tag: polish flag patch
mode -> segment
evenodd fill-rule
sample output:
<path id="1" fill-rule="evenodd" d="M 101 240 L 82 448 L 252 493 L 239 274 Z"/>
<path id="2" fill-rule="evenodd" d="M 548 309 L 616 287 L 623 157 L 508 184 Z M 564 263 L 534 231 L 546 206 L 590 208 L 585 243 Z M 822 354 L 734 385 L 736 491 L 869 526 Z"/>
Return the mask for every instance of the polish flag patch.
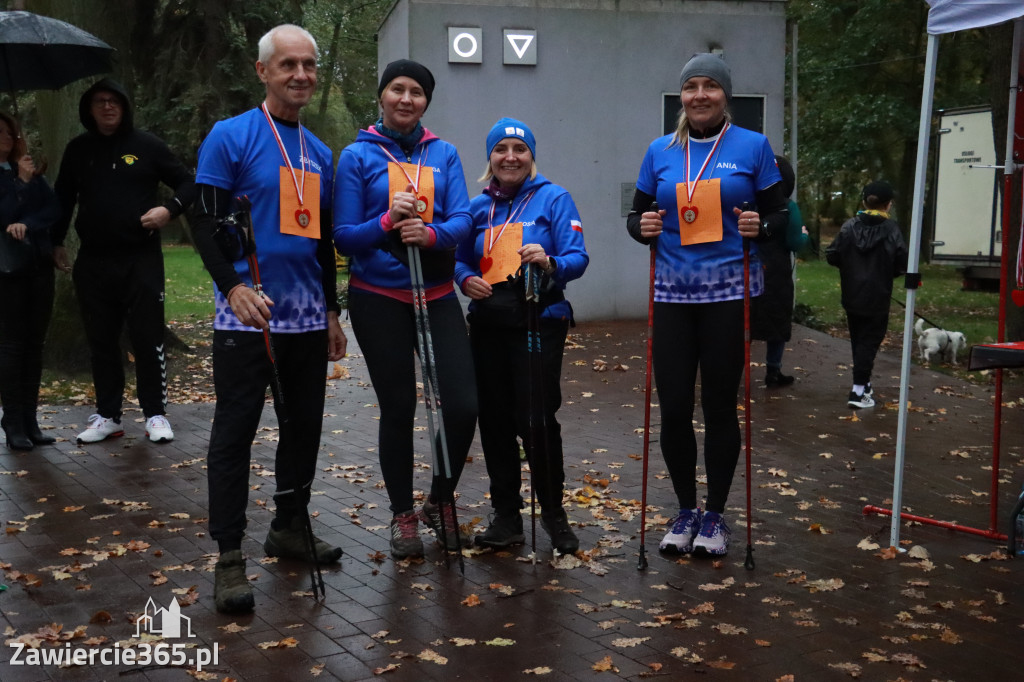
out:
<path id="1" fill-rule="evenodd" d="M 577 220 L 571 220 L 571 226 L 572 230 L 583 233 L 581 221 Z"/>

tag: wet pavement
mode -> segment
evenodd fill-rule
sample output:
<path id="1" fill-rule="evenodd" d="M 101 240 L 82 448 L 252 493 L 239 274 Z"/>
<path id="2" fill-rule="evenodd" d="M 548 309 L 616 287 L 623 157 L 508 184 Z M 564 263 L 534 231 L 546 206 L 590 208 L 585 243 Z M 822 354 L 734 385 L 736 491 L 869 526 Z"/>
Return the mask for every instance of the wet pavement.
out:
<path id="1" fill-rule="evenodd" d="M 538 523 L 537 562 L 532 562 L 527 518 L 527 545 L 508 552 L 471 553 L 446 567 L 437 545 L 428 537 L 426 562 L 394 562 L 387 553 L 389 513 L 376 458 L 377 407 L 357 348 L 341 365 L 349 377 L 329 381 L 320 470 L 312 503 L 318 535 L 345 548 L 341 565 L 325 569 L 326 600 L 312 600 L 308 569 L 287 560 L 265 562 L 262 546 L 271 518 L 276 424 L 269 406 L 253 449 L 248 535 L 243 545 L 256 598 L 254 615 L 221 616 L 212 607 L 214 544 L 206 535 L 205 461 L 213 404 L 171 405 L 175 442 L 154 446 L 145 439 L 141 412 L 127 412 L 125 438 L 79 448 L 73 440 L 91 412 L 90 406 L 45 408 L 45 423 L 62 441 L 22 455 L 0 448 L 0 508 L 6 531 L 0 539 L 0 561 L 8 588 L 0 593 L 0 623 L 6 642 L 42 642 L 34 655 L 22 649 L 20 661 L 57 649 L 125 650 L 144 637 L 147 599 L 160 609 L 179 598 L 182 633 L 164 632 L 165 651 L 191 659 L 217 652 L 217 661 L 204 667 L 130 663 L 69 666 L 15 664 L 16 647 L 4 646 L 0 659 L 1 680 L 322 680 L 691 679 L 768 680 L 932 680 L 1019 679 L 1024 621 L 1023 562 L 1007 560 L 996 540 L 928 525 L 902 525 L 906 553 L 888 559 L 889 517 L 862 514 L 865 504 L 886 506 L 891 497 L 897 421 L 898 356 L 882 353 L 873 380 L 878 406 L 855 413 L 844 405 L 850 382 L 848 344 L 798 327 L 784 362 L 798 380 L 785 389 L 763 389 L 763 367 L 753 368 L 752 571 L 744 567 L 747 528 L 742 457 L 727 512 L 734 539 L 729 556 L 719 561 L 661 556 L 656 545 L 676 509 L 657 443 L 651 448 L 646 571 L 637 571 L 643 415 L 644 323 L 618 322 L 577 327 L 565 355 L 563 423 L 569 512 L 584 551 L 553 566 L 550 545 Z M 913 368 L 904 499 L 905 512 L 989 529 L 993 391 L 917 365 Z M 1024 399 L 1016 385 L 1007 389 L 998 499 L 1000 533 L 1024 478 Z M 459 519 L 483 530 L 489 509 L 484 461 L 476 445 L 459 489 Z M 429 481 L 430 457 L 423 418 L 418 421 L 416 484 L 421 490 Z M 763 359 L 763 346 L 754 343 L 753 360 Z"/>

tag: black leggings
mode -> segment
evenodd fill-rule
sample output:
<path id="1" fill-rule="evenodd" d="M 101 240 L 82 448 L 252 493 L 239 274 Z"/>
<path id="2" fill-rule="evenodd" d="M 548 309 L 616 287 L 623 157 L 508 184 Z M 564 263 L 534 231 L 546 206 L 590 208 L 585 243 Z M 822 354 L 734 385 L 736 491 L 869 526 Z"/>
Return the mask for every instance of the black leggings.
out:
<path id="1" fill-rule="evenodd" d="M 480 407 L 480 435 L 490 482 L 491 504 L 496 512 L 503 515 L 517 514 L 523 506 L 520 449 L 517 437 L 522 438 L 527 453 L 532 455 L 530 424 L 530 396 L 531 380 L 526 329 L 506 329 L 471 323 L 471 336 Z M 568 326 L 568 321 L 542 319 L 540 326 L 541 361 L 547 459 L 541 462 L 531 462 L 534 487 L 544 516 L 552 516 L 561 510 L 564 480 L 563 446 L 556 414 L 561 404 L 560 380 L 563 355 Z"/>
<path id="2" fill-rule="evenodd" d="M 661 447 L 681 509 L 697 508 L 696 479 L 697 446 L 693 423 L 697 373 L 699 368 L 701 380 L 701 405 L 705 423 L 704 452 L 708 491 L 706 509 L 720 513 L 724 511 L 739 455 L 740 433 L 737 411 L 737 392 L 743 372 L 743 300 L 699 304 L 655 303 L 653 330 L 654 371 L 661 411 Z"/>
<path id="3" fill-rule="evenodd" d="M 380 408 L 379 458 L 392 513 L 400 514 L 413 509 L 413 428 L 417 402 L 415 358 L 418 348 L 413 305 L 383 295 L 350 289 L 349 308 L 353 330 L 367 366 Z M 472 356 L 462 309 L 455 296 L 428 302 L 431 336 L 438 377 L 444 428 L 453 477 L 452 488 L 458 483 L 476 428 L 477 404 Z M 434 501 L 446 493 L 439 468 L 434 466 L 430 495 Z"/>
<path id="4" fill-rule="evenodd" d="M 43 346 L 52 311 L 54 296 L 54 271 L 51 264 L 47 262 L 38 266 L 38 271 L 27 276 L 0 277 L 0 300 L 4 301 L 0 307 L 0 401 L 8 414 L 14 415 L 17 410 L 31 411 L 31 418 L 35 418 L 41 379 Z"/>

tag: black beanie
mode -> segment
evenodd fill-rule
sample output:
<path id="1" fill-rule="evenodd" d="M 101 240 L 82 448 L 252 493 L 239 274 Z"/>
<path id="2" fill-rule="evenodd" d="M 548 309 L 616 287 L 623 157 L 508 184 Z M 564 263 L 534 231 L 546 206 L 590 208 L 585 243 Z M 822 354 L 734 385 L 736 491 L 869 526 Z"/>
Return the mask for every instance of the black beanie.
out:
<path id="1" fill-rule="evenodd" d="M 411 78 L 417 82 L 423 89 L 429 106 L 435 85 L 434 78 L 428 68 L 417 62 L 406 59 L 400 59 L 390 63 L 385 67 L 380 80 L 377 92 L 379 99 L 387 85 L 397 77 L 404 76 Z"/>

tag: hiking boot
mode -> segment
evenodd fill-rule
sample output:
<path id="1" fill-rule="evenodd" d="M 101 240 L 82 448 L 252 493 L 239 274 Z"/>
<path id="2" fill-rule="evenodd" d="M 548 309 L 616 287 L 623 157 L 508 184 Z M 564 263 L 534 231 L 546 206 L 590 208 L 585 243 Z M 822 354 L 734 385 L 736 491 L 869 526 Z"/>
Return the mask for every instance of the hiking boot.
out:
<path id="1" fill-rule="evenodd" d="M 765 380 L 766 387 L 781 387 L 791 385 L 795 379 L 793 376 L 782 374 L 778 368 L 769 368 L 766 373 Z"/>
<path id="2" fill-rule="evenodd" d="M 77 437 L 78 444 L 95 443 L 100 442 L 111 437 L 119 437 L 124 435 L 124 431 L 121 423 L 113 418 L 105 418 L 98 414 L 94 414 L 89 417 L 89 425 L 86 430 L 81 433 Z"/>
<path id="3" fill-rule="evenodd" d="M 312 560 L 308 545 L 308 532 L 305 515 L 297 515 L 291 519 L 289 527 L 277 531 L 271 527 L 264 545 L 264 549 L 268 557 L 281 557 L 308 562 Z M 314 535 L 313 539 L 317 564 L 328 564 L 337 562 L 343 554 L 341 547 L 333 547 L 318 538 Z"/>
<path id="4" fill-rule="evenodd" d="M 445 504 L 439 505 L 428 500 L 424 504 L 420 512 L 422 520 L 433 530 L 439 542 L 442 538 L 441 527 L 443 509 L 444 537 L 446 549 L 451 552 L 457 552 L 467 545 L 467 538 L 463 537 L 460 531 L 457 535 L 455 517 L 451 504 Z"/>
<path id="5" fill-rule="evenodd" d="M 146 434 L 151 442 L 158 443 L 171 442 L 174 438 L 174 434 L 168 421 L 164 415 L 155 415 L 148 418 L 146 425 Z"/>
<path id="6" fill-rule="evenodd" d="M 858 409 L 871 407 L 875 405 L 875 403 L 871 395 L 866 389 L 863 394 L 859 395 L 852 391 L 850 392 L 847 403 L 849 407 Z"/>
<path id="7" fill-rule="evenodd" d="M 496 548 L 502 548 L 525 543 L 522 515 L 518 512 L 513 513 L 498 513 L 492 514 L 488 527 L 484 533 L 475 537 L 475 542 L 478 546 Z"/>
<path id="8" fill-rule="evenodd" d="M 548 534 L 551 540 L 553 548 L 561 554 L 574 554 L 579 548 L 579 541 L 569 525 L 568 517 L 564 509 L 560 509 L 555 513 L 549 516 L 542 516 L 541 522 L 544 529 Z"/>
<path id="9" fill-rule="evenodd" d="M 226 552 L 221 554 L 216 564 L 214 593 L 215 605 L 218 612 L 230 614 L 250 613 L 254 608 L 254 598 L 245 573 L 245 559 L 240 549 Z"/>
<path id="10" fill-rule="evenodd" d="M 727 554 L 731 532 L 721 514 L 706 510 L 701 517 L 700 528 L 693 542 L 693 553 L 699 555 L 721 556 Z"/>
<path id="11" fill-rule="evenodd" d="M 413 509 L 393 517 L 390 525 L 391 533 L 391 552 L 394 559 L 415 558 L 423 557 L 424 552 L 423 543 L 419 536 L 418 526 L 419 514 Z"/>
<path id="12" fill-rule="evenodd" d="M 686 554 L 692 552 L 694 539 L 700 528 L 702 512 L 699 507 L 695 509 L 681 509 L 668 533 L 664 536 L 659 545 L 659 550 L 665 552 L 673 552 L 681 554 Z"/>

